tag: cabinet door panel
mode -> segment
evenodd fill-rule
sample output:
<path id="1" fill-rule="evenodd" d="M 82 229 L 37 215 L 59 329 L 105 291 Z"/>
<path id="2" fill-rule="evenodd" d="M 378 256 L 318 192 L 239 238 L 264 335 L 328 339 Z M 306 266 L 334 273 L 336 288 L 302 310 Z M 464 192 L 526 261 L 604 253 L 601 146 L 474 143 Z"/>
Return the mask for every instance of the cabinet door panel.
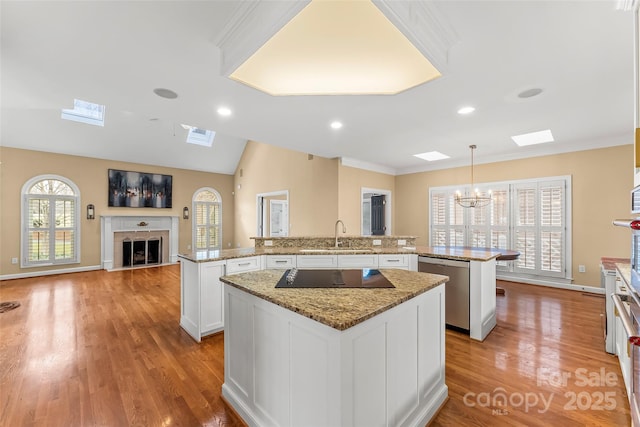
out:
<path id="1" fill-rule="evenodd" d="M 297 268 L 337 268 L 338 264 L 337 259 L 338 255 L 297 255 Z"/>
<path id="2" fill-rule="evenodd" d="M 223 301 L 223 287 L 218 278 L 224 274 L 224 264 L 204 264 L 201 270 L 201 281 L 202 285 L 201 292 L 201 334 L 203 335 L 223 328 L 224 324 Z"/>

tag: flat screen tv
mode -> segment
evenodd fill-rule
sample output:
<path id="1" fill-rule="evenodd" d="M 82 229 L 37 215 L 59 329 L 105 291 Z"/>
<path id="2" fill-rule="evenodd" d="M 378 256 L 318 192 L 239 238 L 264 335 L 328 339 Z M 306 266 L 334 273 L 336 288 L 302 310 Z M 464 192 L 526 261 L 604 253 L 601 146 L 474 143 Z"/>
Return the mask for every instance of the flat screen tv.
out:
<path id="1" fill-rule="evenodd" d="M 109 186 L 108 207 L 155 208 L 172 208 L 172 175 L 167 175 L 108 169 L 108 184 Z"/>

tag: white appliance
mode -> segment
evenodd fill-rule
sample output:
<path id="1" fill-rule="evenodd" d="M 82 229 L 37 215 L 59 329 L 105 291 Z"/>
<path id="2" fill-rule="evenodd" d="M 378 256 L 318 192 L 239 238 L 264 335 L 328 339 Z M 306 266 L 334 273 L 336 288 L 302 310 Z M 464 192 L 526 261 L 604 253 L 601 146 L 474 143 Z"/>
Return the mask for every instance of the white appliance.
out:
<path id="1" fill-rule="evenodd" d="M 615 294 L 611 297 L 616 307 L 629 341 L 630 372 L 628 389 L 630 389 L 629 400 L 633 427 L 640 427 L 640 218 L 627 220 L 616 220 L 612 223 L 617 226 L 628 227 L 631 231 L 631 275 L 628 290 L 628 295 Z M 624 303 L 628 304 L 629 309 L 627 310 Z M 640 189 L 636 188 L 636 192 L 640 193 Z"/>

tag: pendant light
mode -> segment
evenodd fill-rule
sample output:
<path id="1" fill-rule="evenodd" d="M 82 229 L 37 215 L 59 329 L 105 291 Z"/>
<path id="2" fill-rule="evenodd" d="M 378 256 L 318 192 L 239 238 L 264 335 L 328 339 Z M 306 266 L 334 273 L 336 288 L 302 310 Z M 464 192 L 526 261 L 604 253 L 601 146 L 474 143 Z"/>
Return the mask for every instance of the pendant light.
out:
<path id="1" fill-rule="evenodd" d="M 481 195 L 477 190 L 474 190 L 474 169 L 473 154 L 475 149 L 477 148 L 476 145 L 470 145 L 469 147 L 471 150 L 471 183 L 470 196 L 463 196 L 460 192 L 456 192 L 455 199 L 456 203 L 462 207 L 467 208 L 484 207 L 491 203 L 492 199 L 490 193 L 486 196 Z"/>

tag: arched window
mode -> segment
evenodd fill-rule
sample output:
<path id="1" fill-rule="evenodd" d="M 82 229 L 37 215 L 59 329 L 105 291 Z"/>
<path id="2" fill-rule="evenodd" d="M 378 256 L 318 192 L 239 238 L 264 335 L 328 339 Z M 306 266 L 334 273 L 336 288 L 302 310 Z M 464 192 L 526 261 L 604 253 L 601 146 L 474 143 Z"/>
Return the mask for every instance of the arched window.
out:
<path id="1" fill-rule="evenodd" d="M 193 248 L 197 251 L 221 250 L 222 246 L 222 231 L 221 227 L 222 215 L 222 203 L 220 195 L 217 191 L 211 188 L 201 188 L 194 193 L 193 200 L 193 210 L 194 214 L 193 229 Z"/>
<path id="2" fill-rule="evenodd" d="M 22 188 L 22 224 L 21 231 L 22 251 L 21 267 L 31 267 L 54 264 L 80 263 L 79 230 L 79 202 L 80 196 L 78 188 L 74 183 L 63 177 L 51 175 L 33 177 Z"/>

